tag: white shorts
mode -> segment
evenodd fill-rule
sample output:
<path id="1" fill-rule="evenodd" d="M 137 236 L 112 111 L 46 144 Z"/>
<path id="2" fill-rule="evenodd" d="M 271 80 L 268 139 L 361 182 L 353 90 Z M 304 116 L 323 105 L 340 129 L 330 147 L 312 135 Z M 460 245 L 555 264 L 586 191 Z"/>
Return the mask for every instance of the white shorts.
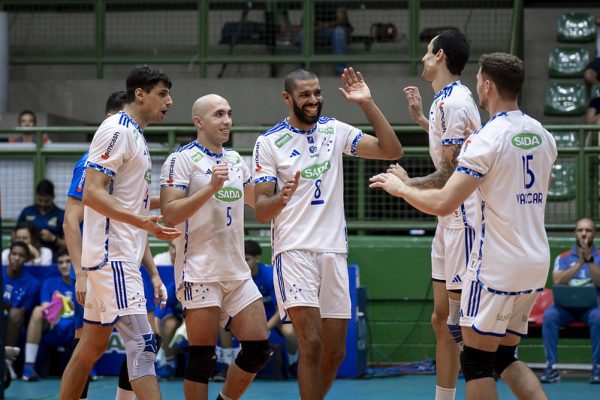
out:
<path id="1" fill-rule="evenodd" d="M 87 271 L 87 291 L 83 318 L 85 322 L 104 325 L 113 325 L 121 315 L 146 314 L 146 299 L 144 293 L 144 287 L 139 265 L 131 263 L 113 261 L 108 262 L 97 269 Z"/>
<path id="2" fill-rule="evenodd" d="M 471 328 L 476 332 L 483 335 L 504 336 L 509 333 L 523 337 L 527 336 L 529 315 L 540 292 L 515 295 L 503 295 L 490 292 L 475 281 L 465 280 L 461 298 L 461 312 L 460 325 Z"/>
<path id="3" fill-rule="evenodd" d="M 184 282 L 177 292 L 177 297 L 183 306 L 183 310 L 204 308 L 211 307 L 219 307 L 221 311 L 220 321 L 222 326 L 225 327 L 230 317 L 235 317 L 239 312 L 258 299 L 262 298 L 261 294 L 253 280 L 249 279 L 214 282 Z"/>
<path id="4" fill-rule="evenodd" d="M 432 246 L 431 256 L 432 266 L 432 279 L 446 282 L 446 288 L 449 290 L 461 290 L 463 286 L 462 280 L 467 267 L 469 257 L 475 237 L 475 229 L 465 227 L 458 229 L 444 227 L 438 224 Z"/>
<path id="5" fill-rule="evenodd" d="M 291 250 L 277 255 L 274 259 L 274 282 L 278 282 L 275 290 L 279 312 L 282 322 L 290 322 L 286 309 L 300 306 L 315 307 L 320 308 L 321 318 L 351 319 L 351 309 L 347 258 L 345 253 L 319 253 L 302 250 Z"/>

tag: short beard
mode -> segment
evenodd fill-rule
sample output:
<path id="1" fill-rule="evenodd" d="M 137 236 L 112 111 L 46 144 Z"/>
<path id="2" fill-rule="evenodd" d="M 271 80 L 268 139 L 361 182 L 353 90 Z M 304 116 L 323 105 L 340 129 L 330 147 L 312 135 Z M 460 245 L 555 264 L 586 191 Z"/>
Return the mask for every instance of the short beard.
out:
<path id="1" fill-rule="evenodd" d="M 310 117 L 306 115 L 300 107 L 298 107 L 297 103 L 292 99 L 293 108 L 295 116 L 303 123 L 311 125 L 316 123 L 318 120 L 320 116 L 322 107 L 322 101 L 317 104 L 318 109 L 317 113 L 314 117 Z"/>

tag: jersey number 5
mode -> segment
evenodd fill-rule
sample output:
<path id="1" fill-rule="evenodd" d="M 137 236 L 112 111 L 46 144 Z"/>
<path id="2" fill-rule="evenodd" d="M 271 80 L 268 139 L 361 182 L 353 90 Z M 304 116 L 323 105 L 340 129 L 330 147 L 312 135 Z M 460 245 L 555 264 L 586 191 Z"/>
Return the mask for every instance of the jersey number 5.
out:
<path id="1" fill-rule="evenodd" d="M 525 189 L 530 189 L 533 185 L 535 181 L 535 176 L 533 171 L 531 170 L 529 162 L 533 159 L 533 155 L 524 155 L 526 156 L 522 156 L 524 180 L 523 179 Z"/>
<path id="2" fill-rule="evenodd" d="M 226 226 L 230 226 L 232 223 L 232 218 L 231 213 L 232 207 L 228 206 L 226 212 L 227 221 Z"/>

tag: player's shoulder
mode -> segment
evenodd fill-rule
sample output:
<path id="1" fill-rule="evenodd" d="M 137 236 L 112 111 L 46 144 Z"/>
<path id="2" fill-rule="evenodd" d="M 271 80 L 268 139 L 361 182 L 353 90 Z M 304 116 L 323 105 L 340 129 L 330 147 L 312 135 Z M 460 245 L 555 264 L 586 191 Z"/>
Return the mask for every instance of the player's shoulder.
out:
<path id="1" fill-rule="evenodd" d="M 262 132 L 259 136 L 259 139 L 263 139 L 268 138 L 271 140 L 275 137 L 273 135 L 279 132 L 285 132 L 289 131 L 289 124 L 284 120 L 283 120 L 278 123 L 272 127 L 267 130 Z"/>

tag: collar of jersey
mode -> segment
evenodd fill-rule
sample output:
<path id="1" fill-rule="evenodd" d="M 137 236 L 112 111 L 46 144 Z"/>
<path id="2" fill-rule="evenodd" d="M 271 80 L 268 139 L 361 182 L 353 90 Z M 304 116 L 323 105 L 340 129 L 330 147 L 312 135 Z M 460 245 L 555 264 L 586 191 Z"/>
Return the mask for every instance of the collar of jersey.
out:
<path id="1" fill-rule="evenodd" d="M 219 159 L 223 157 L 224 153 L 216 153 L 206 148 L 202 145 L 196 140 L 195 139 L 194 144 L 196 147 L 207 155 L 214 158 Z"/>
<path id="2" fill-rule="evenodd" d="M 318 123 L 314 123 L 316 124 L 308 131 L 301 130 L 292 126 L 288 123 L 287 119 L 284 119 L 282 122 L 286 128 L 292 132 L 300 134 L 312 134 L 316 130 Z"/>
<path id="3" fill-rule="evenodd" d="M 132 125 L 143 135 L 143 130 L 128 114 L 123 111 L 119 111 L 118 115 L 119 114 L 120 114 L 127 118 Z"/>
<path id="4" fill-rule="evenodd" d="M 450 91 L 451 92 L 453 87 L 456 86 L 460 84 L 460 83 L 459 79 L 458 81 L 455 81 L 443 88 L 434 95 L 434 100 L 443 95 L 448 95 Z"/>

